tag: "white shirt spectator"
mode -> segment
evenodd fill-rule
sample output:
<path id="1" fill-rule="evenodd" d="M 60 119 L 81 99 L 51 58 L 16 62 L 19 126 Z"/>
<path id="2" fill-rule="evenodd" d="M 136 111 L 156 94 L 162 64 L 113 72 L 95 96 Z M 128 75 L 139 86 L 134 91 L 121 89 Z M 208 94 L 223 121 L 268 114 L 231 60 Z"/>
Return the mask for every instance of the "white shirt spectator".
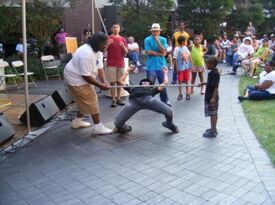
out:
<path id="1" fill-rule="evenodd" d="M 16 50 L 15 48 L 16 52 L 20 52 L 23 53 L 23 44 L 22 43 L 18 43 L 16 46 Z"/>
<path id="2" fill-rule="evenodd" d="M 86 82 L 82 76 L 91 76 L 92 74 L 92 77 L 96 78 L 99 69 L 103 68 L 103 53 L 99 51 L 100 52 L 94 52 L 91 47 L 87 44 L 85 44 L 80 47 L 77 50 L 74 54 L 74 56 L 65 67 L 64 72 L 64 79 L 67 84 L 71 86 L 78 86 L 88 84 L 90 83 Z"/>
<path id="3" fill-rule="evenodd" d="M 238 56 L 239 55 L 244 59 L 248 57 L 248 55 L 250 55 L 254 53 L 254 49 L 253 49 L 252 45 L 247 45 L 244 43 L 242 43 L 238 49 L 237 52 Z"/>
<path id="4" fill-rule="evenodd" d="M 223 49 L 231 47 L 230 46 L 230 41 L 227 39 L 226 41 L 222 40 L 221 42 L 221 46 Z"/>
<path id="5" fill-rule="evenodd" d="M 259 84 L 263 84 L 262 83 L 267 80 L 269 81 L 272 81 L 273 83 L 270 87 L 265 90 L 267 91 L 271 94 L 275 94 L 275 71 L 272 71 L 268 73 L 266 71 L 262 71 L 259 76 L 260 77 Z"/>
<path id="6" fill-rule="evenodd" d="M 138 49 L 139 49 L 139 45 L 135 42 L 133 43 L 128 43 L 128 50 L 131 51 Z"/>

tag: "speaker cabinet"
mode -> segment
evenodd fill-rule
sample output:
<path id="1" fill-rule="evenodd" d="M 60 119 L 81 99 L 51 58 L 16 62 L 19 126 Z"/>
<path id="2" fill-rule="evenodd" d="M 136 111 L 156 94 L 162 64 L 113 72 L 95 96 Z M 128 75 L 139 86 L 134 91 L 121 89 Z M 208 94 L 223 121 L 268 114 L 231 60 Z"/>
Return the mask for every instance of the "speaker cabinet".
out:
<path id="1" fill-rule="evenodd" d="M 58 112 L 59 112 L 59 108 L 58 107 L 51 96 L 49 96 L 35 103 L 33 103 L 29 106 L 30 118 L 30 124 L 33 126 L 41 126 L 47 122 Z M 18 119 L 25 124 L 27 123 L 26 116 L 26 111 L 21 115 L 22 116 Z"/>
<path id="2" fill-rule="evenodd" d="M 57 90 L 51 95 L 53 99 L 57 106 L 58 106 L 59 110 L 62 110 L 66 108 L 66 106 L 73 102 L 73 99 L 71 95 L 68 87 L 66 86 L 64 86 L 64 87 L 58 90 Z"/>
<path id="3" fill-rule="evenodd" d="M 15 131 L 13 127 L 11 125 L 5 118 L 3 115 L 3 113 L 0 113 L 0 144 L 7 140 L 15 135 Z"/>

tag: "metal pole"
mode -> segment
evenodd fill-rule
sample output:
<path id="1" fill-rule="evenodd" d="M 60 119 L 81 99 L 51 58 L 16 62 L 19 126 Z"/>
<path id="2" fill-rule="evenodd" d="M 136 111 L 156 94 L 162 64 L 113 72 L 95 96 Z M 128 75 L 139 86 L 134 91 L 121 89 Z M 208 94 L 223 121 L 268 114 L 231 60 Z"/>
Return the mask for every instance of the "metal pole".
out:
<path id="1" fill-rule="evenodd" d="M 162 87 L 162 85 L 117 85 L 115 86 L 109 86 L 109 88 L 149 88 L 147 87 L 153 88 L 158 87 Z M 201 87 L 201 85 L 199 84 L 165 84 L 167 85 L 163 85 L 163 87 Z"/>
<path id="2" fill-rule="evenodd" d="M 97 12 L 100 18 L 101 23 L 103 27 L 105 34 L 108 35 L 108 33 L 105 25 L 99 10 L 96 6 L 96 8 Z"/>
<path id="3" fill-rule="evenodd" d="M 24 70 L 24 78 L 25 96 L 26 116 L 27 118 L 27 128 L 28 134 L 31 132 L 30 123 L 29 103 L 29 98 L 28 81 L 28 77 L 27 60 L 27 44 L 26 27 L 26 0 L 22 0 L 22 25 L 23 43 L 23 52 Z"/>
<path id="4" fill-rule="evenodd" d="M 91 0 L 92 8 L 92 34 L 96 33 L 95 32 L 95 25 L 94 27 L 95 22 L 94 18 L 95 16 L 94 9 L 95 11 L 94 7 L 95 5 L 94 4 L 94 0 Z"/>

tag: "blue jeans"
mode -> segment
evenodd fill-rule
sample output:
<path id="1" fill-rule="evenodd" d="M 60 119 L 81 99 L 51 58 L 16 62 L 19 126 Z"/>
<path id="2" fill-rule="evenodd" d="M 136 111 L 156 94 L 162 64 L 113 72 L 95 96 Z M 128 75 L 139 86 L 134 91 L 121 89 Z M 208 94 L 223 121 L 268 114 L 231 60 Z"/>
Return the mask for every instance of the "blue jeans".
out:
<path id="1" fill-rule="evenodd" d="M 246 89 L 248 90 L 249 94 L 249 98 L 253 100 L 266 100 L 275 99 L 275 94 L 271 94 L 267 91 L 263 90 L 258 90 L 252 85 L 248 85 Z"/>
<path id="2" fill-rule="evenodd" d="M 147 79 L 148 79 L 153 83 L 151 84 L 155 84 L 156 79 L 158 80 L 159 84 L 163 83 L 164 79 L 164 74 L 162 70 L 147 70 Z M 160 93 L 160 98 L 162 102 L 167 103 L 169 99 L 168 98 L 167 91 L 165 87 Z"/>
<path id="3" fill-rule="evenodd" d="M 236 53 L 234 53 L 232 61 L 233 66 L 232 71 L 235 72 L 237 71 L 238 65 L 238 59 L 239 55 Z"/>
<path id="4" fill-rule="evenodd" d="M 131 60 L 135 66 L 136 64 L 137 66 L 137 63 L 139 59 L 139 53 L 135 51 L 130 52 L 128 54 L 129 60 Z"/>

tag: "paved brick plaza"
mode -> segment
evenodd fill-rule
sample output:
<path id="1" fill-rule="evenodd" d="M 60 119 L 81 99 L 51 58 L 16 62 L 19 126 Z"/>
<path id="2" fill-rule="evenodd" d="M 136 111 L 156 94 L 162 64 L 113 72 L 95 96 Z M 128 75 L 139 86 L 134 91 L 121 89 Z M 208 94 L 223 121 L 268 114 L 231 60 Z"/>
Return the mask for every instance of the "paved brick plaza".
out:
<path id="1" fill-rule="evenodd" d="M 237 100 L 238 92 L 238 77 L 225 75 L 221 77 L 220 92 L 220 104 L 218 126 L 219 136 L 215 139 L 208 139 L 201 137 L 204 130 L 209 127 L 209 119 L 204 117 L 203 104 L 203 98 L 197 88 L 190 101 L 176 101 L 177 89 L 169 88 L 169 96 L 174 108 L 175 122 L 180 129 L 180 134 L 173 134 L 161 126 L 164 117 L 150 111 L 141 111 L 128 122 L 133 126 L 133 131 L 127 135 L 91 136 L 91 129 L 74 130 L 70 129 L 69 121 L 63 121 L 56 124 L 54 128 L 37 138 L 6 161 L 0 164 L 0 205 L 7 205 L 125 205 L 145 205 L 212 204 L 230 204 L 237 205 L 248 204 L 261 205 L 275 204 L 275 170 L 267 156 L 250 129 L 243 115 L 241 105 Z M 101 95 L 100 100 L 102 115 L 102 120 L 108 127 L 113 127 L 113 119 L 115 115 L 121 108 L 110 109 L 110 99 Z M 130 76 L 135 83 L 145 73 Z M 224 66 L 220 65 L 221 69 L 231 69 Z"/>

